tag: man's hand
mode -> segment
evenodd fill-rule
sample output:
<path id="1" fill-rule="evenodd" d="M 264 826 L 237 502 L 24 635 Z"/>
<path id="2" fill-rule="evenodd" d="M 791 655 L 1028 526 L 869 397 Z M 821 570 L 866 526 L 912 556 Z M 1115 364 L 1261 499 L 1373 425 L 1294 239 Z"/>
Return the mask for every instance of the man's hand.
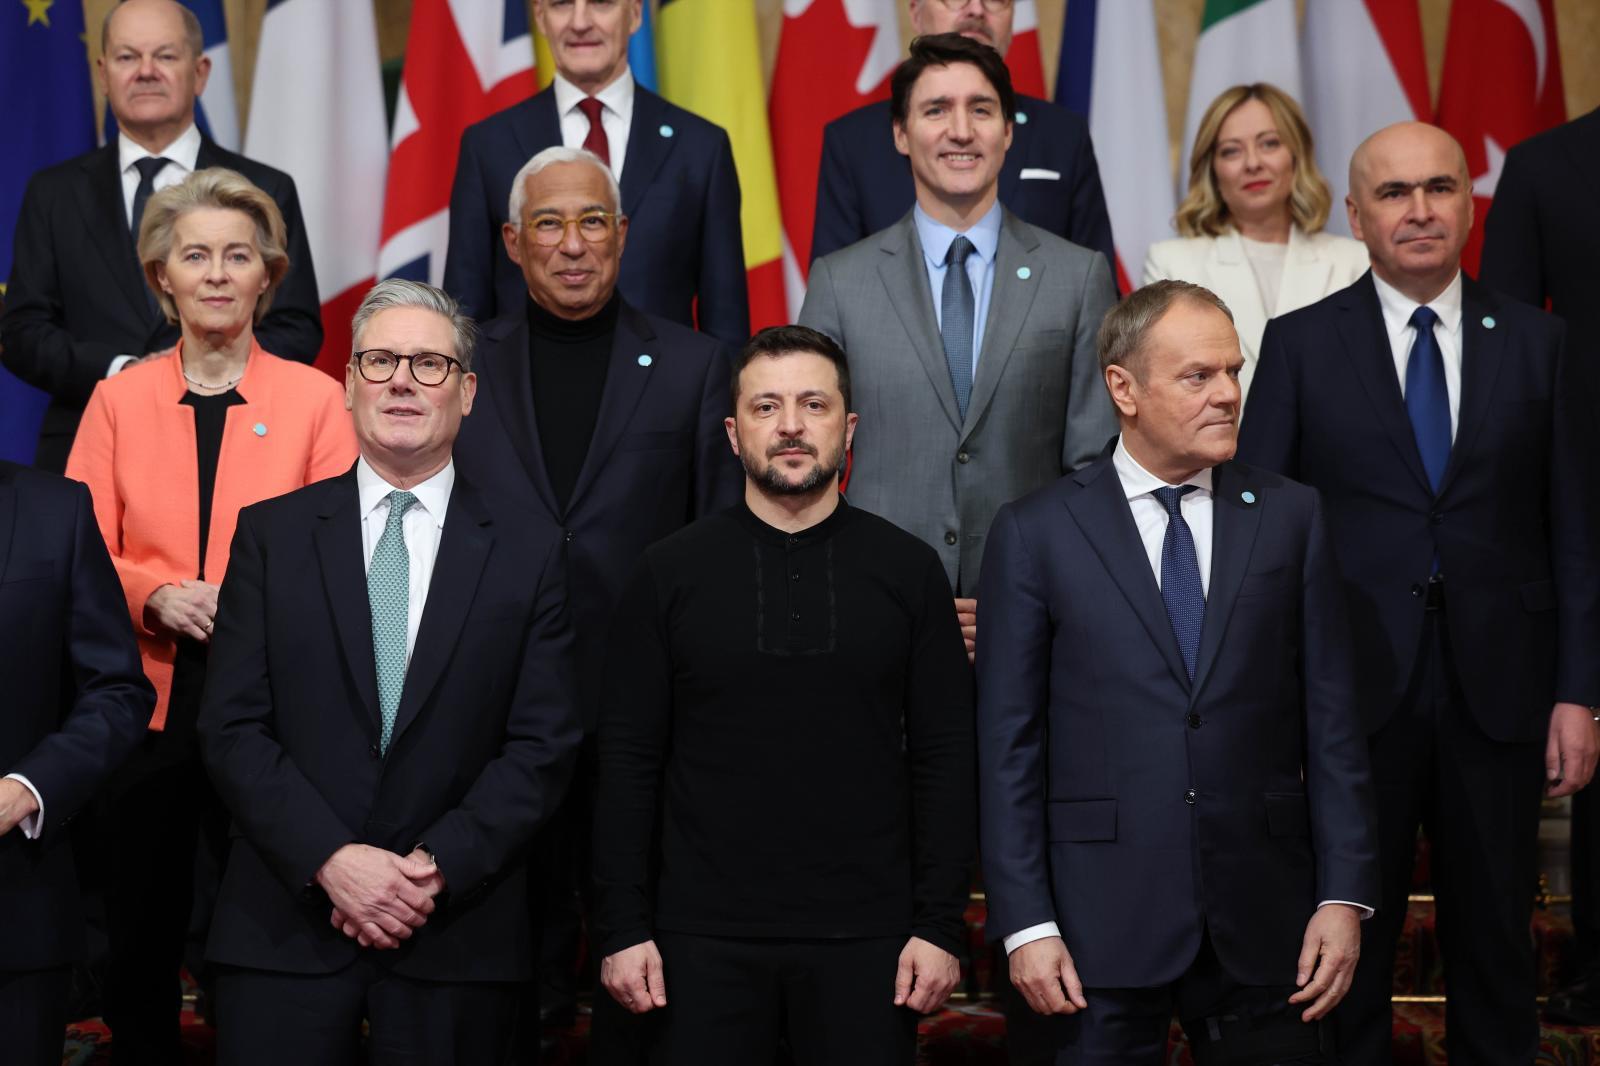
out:
<path id="1" fill-rule="evenodd" d="M 209 642 L 217 607 L 218 585 L 197 580 L 185 580 L 177 585 L 166 584 L 159 587 L 147 599 L 144 610 L 144 620 L 148 629 L 174 637 L 185 636 L 203 643 Z"/>
<path id="2" fill-rule="evenodd" d="M 1308 923 L 1297 967 L 1296 985 L 1301 989 L 1289 997 L 1289 1003 L 1311 1003 L 1301 1014 L 1303 1022 L 1310 1022 L 1325 1016 L 1340 1002 L 1350 988 L 1360 950 L 1360 917 L 1356 908 L 1343 903 L 1330 903 L 1319 908 Z"/>
<path id="3" fill-rule="evenodd" d="M 608 955 L 602 960 L 600 978 L 602 985 L 613 998 L 632 1013 L 641 1014 L 656 1008 L 665 1007 L 667 1003 L 662 959 L 652 939 Z"/>
<path id="4" fill-rule="evenodd" d="M 941 1008 L 960 980 L 960 966 L 956 957 L 926 940 L 913 936 L 908 940 L 899 957 L 894 987 L 894 1006 L 906 1006 L 920 1013 L 931 1013 Z"/>
<path id="5" fill-rule="evenodd" d="M 396 948 L 434 911 L 433 894 L 421 884 L 440 875 L 435 864 L 365 845 L 347 844 L 334 853 L 315 876 L 333 904 L 332 924 L 365 947 Z"/>
<path id="6" fill-rule="evenodd" d="M 970 664 L 975 658 L 977 619 L 977 600 L 973 598 L 964 598 L 956 597 L 954 602 Z"/>
<path id="7" fill-rule="evenodd" d="M 18 780 L 7 778 L 0 778 L 0 837 L 4 836 L 20 824 L 22 820 L 37 812 L 38 804 L 32 792 Z"/>
<path id="8" fill-rule="evenodd" d="M 1589 709 L 1582 705 L 1570 703 L 1556 703 L 1553 709 L 1549 727 L 1546 755 L 1547 794 L 1552 798 L 1573 794 L 1585 787 L 1593 777 L 1600 748 L 1597 726 Z"/>
<path id="9" fill-rule="evenodd" d="M 1009 954 L 1008 961 L 1011 982 L 1021 993 L 1031 1009 L 1040 1014 L 1073 1014 L 1087 1007 L 1082 984 L 1076 972 L 1074 963 L 1062 939 L 1058 936 L 1030 941 Z"/>

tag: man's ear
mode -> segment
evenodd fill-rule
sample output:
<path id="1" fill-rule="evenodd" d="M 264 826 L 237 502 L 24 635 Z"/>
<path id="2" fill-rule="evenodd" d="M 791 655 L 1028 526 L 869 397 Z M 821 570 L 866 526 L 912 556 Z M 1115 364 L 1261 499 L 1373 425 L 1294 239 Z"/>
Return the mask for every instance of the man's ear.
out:
<path id="1" fill-rule="evenodd" d="M 1135 379 L 1129 369 L 1117 364 L 1112 364 L 1104 369 L 1104 381 L 1113 403 L 1123 417 L 1131 418 L 1137 415 L 1137 404 L 1134 394 Z"/>

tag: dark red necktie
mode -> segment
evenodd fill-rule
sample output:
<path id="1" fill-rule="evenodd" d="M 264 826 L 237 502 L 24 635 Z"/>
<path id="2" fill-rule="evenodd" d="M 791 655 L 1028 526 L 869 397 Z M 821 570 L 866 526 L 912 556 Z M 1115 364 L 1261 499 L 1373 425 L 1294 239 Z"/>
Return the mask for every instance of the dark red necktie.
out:
<path id="1" fill-rule="evenodd" d="M 590 124 L 589 132 L 583 143 L 583 148 L 594 153 L 609 166 L 609 142 L 601 120 L 603 105 L 596 97 L 586 97 L 578 103 L 579 109 L 585 114 Z"/>

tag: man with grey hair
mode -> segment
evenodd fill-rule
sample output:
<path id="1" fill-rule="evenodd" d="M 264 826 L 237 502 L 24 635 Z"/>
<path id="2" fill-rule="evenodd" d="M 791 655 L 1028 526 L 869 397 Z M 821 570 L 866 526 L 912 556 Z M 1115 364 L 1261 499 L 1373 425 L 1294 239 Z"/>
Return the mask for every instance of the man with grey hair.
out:
<path id="1" fill-rule="evenodd" d="M 1011 982 L 1027 1005 L 1010 1011 L 1012 1061 L 1070 1066 L 1153 1066 L 1161 1061 L 1172 1016 L 1183 1024 L 1198 1063 L 1331 1063 L 1319 1022 L 1347 991 L 1379 880 L 1369 772 L 1358 720 L 1338 576 L 1314 492 L 1279 476 L 1234 463 L 1243 358 L 1229 311 L 1210 291 L 1184 282 L 1162 281 L 1138 290 L 1107 314 L 1099 333 L 1100 362 L 1121 430 L 1115 446 L 1088 466 L 999 510 L 990 533 L 981 587 L 986 632 L 977 653 L 980 838 L 992 936 L 1005 942 Z"/>
<path id="2" fill-rule="evenodd" d="M 242 511 L 219 604 L 199 728 L 206 765 L 238 831 L 217 903 L 207 955 L 216 964 L 220 1063 L 345 1062 L 358 1051 L 363 1018 L 372 1062 L 476 1063 L 505 1061 L 514 1024 L 518 987 L 532 977 L 533 935 L 529 919 L 527 843 L 560 802 L 578 739 L 560 537 L 456 469 L 452 447 L 475 398 L 471 324 L 447 295 L 422 283 L 388 279 L 370 291 L 355 317 L 355 349 L 346 370 L 346 403 L 353 416 L 361 456 L 349 472 Z"/>

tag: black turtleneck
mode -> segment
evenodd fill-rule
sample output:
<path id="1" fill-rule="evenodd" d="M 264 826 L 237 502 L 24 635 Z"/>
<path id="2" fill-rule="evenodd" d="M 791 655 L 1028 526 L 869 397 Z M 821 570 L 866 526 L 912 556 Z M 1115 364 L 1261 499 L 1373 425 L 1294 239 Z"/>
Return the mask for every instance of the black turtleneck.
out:
<path id="1" fill-rule="evenodd" d="M 569 502 L 591 442 L 604 389 L 621 298 L 614 292 L 610 300 L 592 317 L 577 321 L 558 318 L 529 298 L 526 313 L 529 333 L 532 397 L 547 474 L 559 506 L 564 509 Z"/>

